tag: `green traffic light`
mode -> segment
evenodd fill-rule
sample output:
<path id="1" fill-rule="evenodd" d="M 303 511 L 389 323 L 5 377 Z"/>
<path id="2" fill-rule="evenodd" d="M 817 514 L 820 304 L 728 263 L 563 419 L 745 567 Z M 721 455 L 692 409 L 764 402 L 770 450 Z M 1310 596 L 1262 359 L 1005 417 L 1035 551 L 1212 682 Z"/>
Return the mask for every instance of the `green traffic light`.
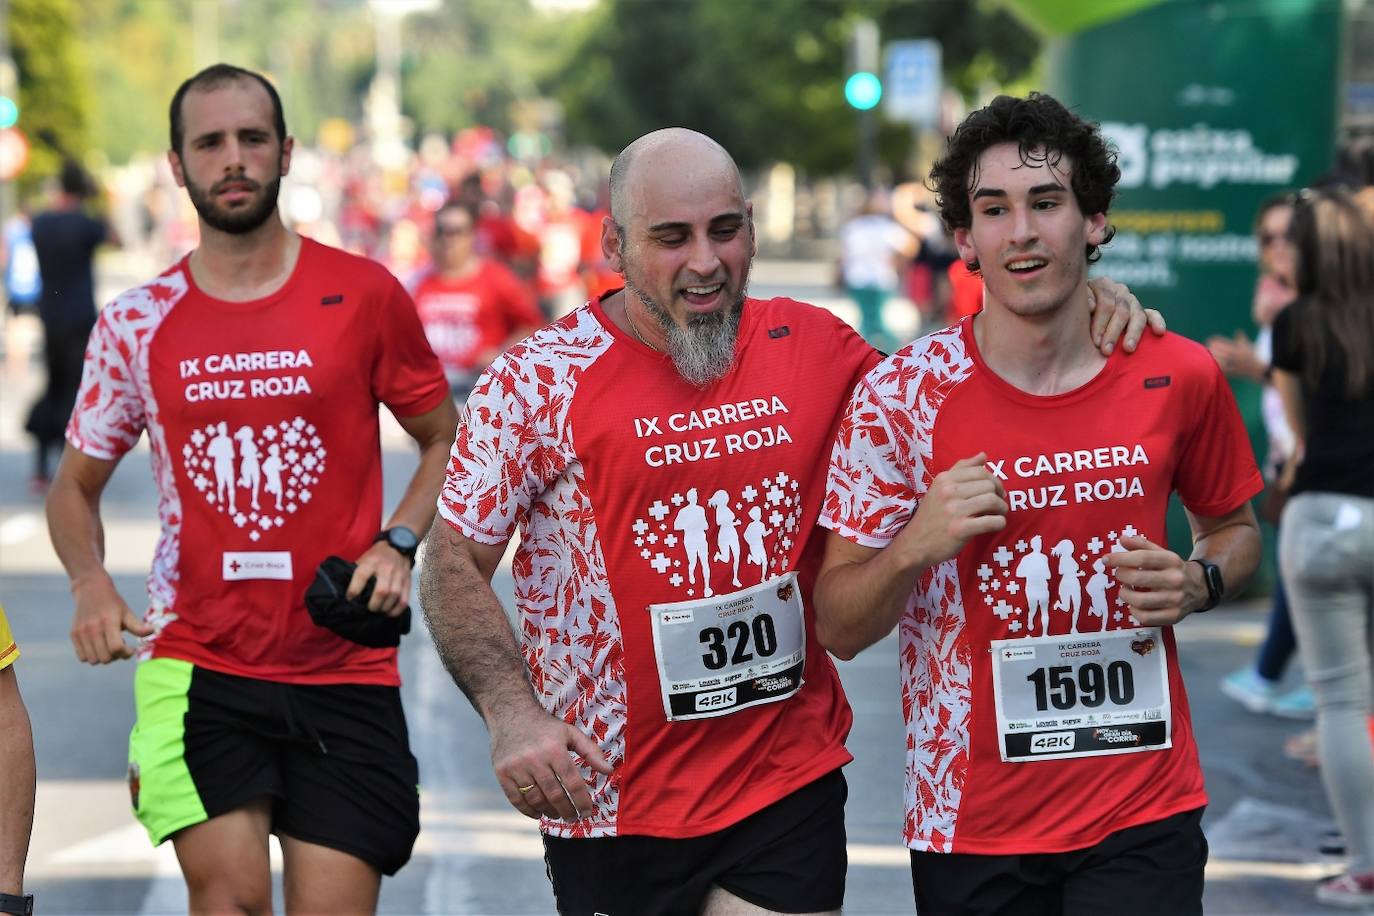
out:
<path id="1" fill-rule="evenodd" d="M 875 74 L 865 71 L 857 71 L 847 79 L 844 89 L 845 97 L 849 105 L 858 110 L 869 110 L 873 108 L 879 103 L 882 93 L 882 86 L 881 81 Z"/>
<path id="2" fill-rule="evenodd" d="M 0 96 L 0 129 L 8 128 L 14 126 L 17 122 L 19 114 L 18 106 L 14 100 L 7 96 Z"/>

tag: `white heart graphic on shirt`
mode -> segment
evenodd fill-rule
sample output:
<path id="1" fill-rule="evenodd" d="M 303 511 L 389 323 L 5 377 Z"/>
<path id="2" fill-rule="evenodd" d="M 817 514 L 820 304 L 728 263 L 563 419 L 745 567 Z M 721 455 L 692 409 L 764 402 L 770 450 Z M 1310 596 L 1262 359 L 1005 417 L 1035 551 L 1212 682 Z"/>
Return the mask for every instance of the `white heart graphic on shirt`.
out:
<path id="1" fill-rule="evenodd" d="M 1120 586 L 1104 561 L 1109 554 L 1128 550 L 1120 542 L 1123 537 L 1138 536 L 1140 532 L 1130 523 L 1120 529 L 1094 535 L 1080 546 L 1066 537 L 1050 543 L 1037 534 L 1000 544 L 987 552 L 988 559 L 973 571 L 978 580 L 976 587 L 987 609 L 1002 621 L 1011 635 L 1044 636 L 1052 625 L 1058 633 L 1067 624 L 1067 632 L 1085 634 L 1140 625 L 1119 593 Z"/>
<path id="2" fill-rule="evenodd" d="M 673 493 L 667 502 L 657 498 L 631 526 L 640 557 L 674 588 L 684 590 L 688 598 L 728 593 L 787 571 L 786 561 L 799 534 L 801 499 L 798 482 L 782 471 L 756 485 L 748 484 L 735 495 L 718 488 L 703 501 L 695 488 Z"/>
<path id="3" fill-rule="evenodd" d="M 192 486 L 220 512 L 226 515 L 238 528 L 247 529 L 250 540 L 259 541 L 262 532 L 281 526 L 304 505 L 309 503 L 325 469 L 327 452 L 314 426 L 299 416 L 257 429 L 244 425 L 231 432 L 227 420 L 196 428 L 182 448 L 183 467 Z"/>

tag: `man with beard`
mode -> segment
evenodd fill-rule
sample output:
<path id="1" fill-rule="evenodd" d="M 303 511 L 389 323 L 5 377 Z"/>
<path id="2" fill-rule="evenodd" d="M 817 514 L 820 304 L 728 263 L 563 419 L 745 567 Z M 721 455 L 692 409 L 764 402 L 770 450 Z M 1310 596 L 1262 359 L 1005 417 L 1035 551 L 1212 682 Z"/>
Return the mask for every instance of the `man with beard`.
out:
<path id="1" fill-rule="evenodd" d="M 536 333 L 497 359 L 471 395 L 452 453 L 420 589 L 440 657 L 489 727 L 494 770 L 509 803 L 527 816 L 541 818 L 548 870 L 561 913 L 719 912 L 735 906 L 796 913 L 839 910 L 845 879 L 845 738 L 852 719 L 834 667 L 816 640 L 808 606 L 821 543 L 813 534 L 824 483 L 822 469 L 849 391 L 880 356 L 831 313 L 787 299 L 745 299 L 755 244 L 751 207 L 731 156 L 710 138 L 685 129 L 666 129 L 639 138 L 618 156 L 611 169 L 611 214 L 603 224 L 602 249 L 626 284 Z M 713 595 L 691 570 L 683 534 L 672 526 L 694 493 L 724 493 L 735 515 L 760 520 L 760 582 Z M 517 527 L 522 532 L 514 560 L 518 642 L 489 581 Z"/>
<path id="2" fill-rule="evenodd" d="M 161 276 L 118 297 L 102 311 L 87 352 L 85 374 L 47 511 L 53 543 L 70 577 L 75 606 L 72 640 L 81 661 L 97 665 L 138 654 L 135 682 L 137 721 L 130 740 L 129 781 L 134 810 L 156 844 L 171 837 L 187 883 L 190 911 L 272 911 L 268 834 L 281 837 L 287 911 L 350 912 L 375 910 L 381 874 L 393 874 L 408 859 L 418 828 L 417 771 L 406 740 L 395 647 L 366 647 L 311 622 L 303 598 L 319 563 L 332 553 L 357 562 L 346 594 L 365 598 L 368 611 L 395 617 L 405 610 L 417 537 L 430 524 L 456 417 L 442 369 L 426 342 L 413 303 L 381 266 L 301 238 L 283 226 L 276 207 L 279 183 L 290 167 L 292 147 L 276 90 L 258 74 L 220 63 L 181 85 L 172 101 L 170 167 L 199 212 L 200 246 Z M 148 583 L 149 610 L 141 622 L 123 601 L 104 568 L 99 500 L 116 464 L 147 430 L 163 528 Z M 378 405 L 385 404 L 420 446 L 419 464 L 403 497 L 383 525 Z M 276 446 L 284 506 L 251 507 L 251 462 Z M 226 452 L 228 492 L 217 486 L 211 440 L 226 427 L 239 430 Z M 137 650 L 124 642 L 123 630 L 145 639 Z"/>

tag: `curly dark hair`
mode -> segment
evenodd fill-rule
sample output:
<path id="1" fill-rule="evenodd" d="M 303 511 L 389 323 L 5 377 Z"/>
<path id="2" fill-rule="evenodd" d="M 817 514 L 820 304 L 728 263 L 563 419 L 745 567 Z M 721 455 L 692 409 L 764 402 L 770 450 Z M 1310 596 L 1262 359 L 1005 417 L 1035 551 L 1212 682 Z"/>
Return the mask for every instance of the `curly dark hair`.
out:
<path id="1" fill-rule="evenodd" d="M 1000 95 L 987 106 L 968 115 L 948 140 L 946 152 L 932 167 L 927 187 L 935 194 L 941 218 L 950 230 L 971 228 L 970 190 L 975 182 L 979 156 L 990 147 L 1003 143 L 1017 143 L 1023 163 L 1056 166 L 1066 156 L 1071 164 L 1071 187 L 1082 214 L 1107 213 L 1113 198 L 1115 186 L 1121 175 L 1116 152 L 1101 135 L 1096 124 L 1076 116 L 1054 97 L 1033 91 L 1026 99 Z M 1097 245 L 1088 244 L 1087 259 L 1091 264 L 1101 258 Z M 1109 224 L 1102 244 L 1108 243 L 1116 232 Z"/>

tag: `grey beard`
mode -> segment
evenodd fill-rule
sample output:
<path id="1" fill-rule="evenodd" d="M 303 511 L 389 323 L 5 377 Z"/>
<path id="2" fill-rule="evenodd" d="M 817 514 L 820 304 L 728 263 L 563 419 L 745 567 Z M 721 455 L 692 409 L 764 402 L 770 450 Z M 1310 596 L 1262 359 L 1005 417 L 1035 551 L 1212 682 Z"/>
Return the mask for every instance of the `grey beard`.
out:
<path id="1" fill-rule="evenodd" d="M 668 353 L 681 377 L 694 386 L 703 388 L 725 375 L 733 365 L 740 310 L 736 306 L 727 313 L 716 313 L 693 320 L 686 329 L 672 322 L 666 328 Z"/>
<path id="2" fill-rule="evenodd" d="M 680 376 L 695 387 L 702 388 L 725 376 L 733 365 L 738 328 L 743 302 L 743 296 L 726 311 L 693 316 L 685 328 L 674 322 L 666 310 L 655 300 L 639 289 L 626 277 L 626 287 L 644 303 L 647 309 L 665 332 L 667 341 L 667 353 Z"/>

